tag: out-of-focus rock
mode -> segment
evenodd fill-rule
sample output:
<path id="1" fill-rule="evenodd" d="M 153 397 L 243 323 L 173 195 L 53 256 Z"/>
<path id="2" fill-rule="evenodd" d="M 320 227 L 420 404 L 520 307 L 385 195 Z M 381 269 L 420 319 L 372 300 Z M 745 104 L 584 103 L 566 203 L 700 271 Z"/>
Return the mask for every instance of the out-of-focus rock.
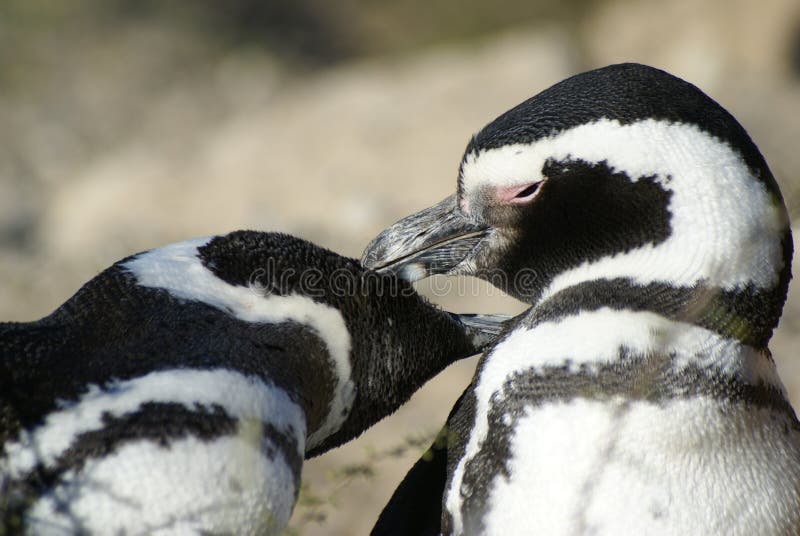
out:
<path id="1" fill-rule="evenodd" d="M 174 115 L 192 104 L 167 96 L 167 102 L 153 103 L 138 125 L 140 136 L 77 169 L 58 186 L 41 227 L 47 250 L 68 261 L 75 251 L 96 251 L 106 244 L 122 241 L 128 246 L 149 246 L 160 238 L 212 233 L 238 227 L 276 228 L 306 235 L 355 255 L 381 225 L 454 189 L 456 166 L 470 133 L 498 112 L 572 72 L 569 41 L 555 32 L 512 36 L 482 47 L 442 50 L 391 65 L 367 62 L 288 82 L 262 107 L 236 109 L 199 131 L 180 132 L 180 117 Z M 180 96 L 191 101 L 191 93 Z"/>
<path id="2" fill-rule="evenodd" d="M 785 79 L 791 73 L 791 48 L 800 15 L 800 4 L 795 0 L 766 0 L 759 2 L 744 0 L 675 0 L 668 2 L 653 0 L 616 0 L 600 4 L 595 14 L 584 20 L 585 47 L 589 61 L 594 64 L 637 61 L 655 65 L 687 79 L 713 93 L 733 78 L 742 80 L 755 75 L 763 82 Z"/>

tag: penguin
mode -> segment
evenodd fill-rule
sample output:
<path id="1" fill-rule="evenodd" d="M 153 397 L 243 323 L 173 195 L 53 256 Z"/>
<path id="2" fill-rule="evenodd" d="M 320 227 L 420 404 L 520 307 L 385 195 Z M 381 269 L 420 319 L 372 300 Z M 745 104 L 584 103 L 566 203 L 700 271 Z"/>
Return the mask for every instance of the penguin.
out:
<path id="1" fill-rule="evenodd" d="M 372 534 L 539 534 L 562 535 L 672 534 L 800 534 L 800 427 L 767 346 L 782 312 L 791 275 L 792 239 L 787 212 L 779 187 L 758 148 L 734 117 L 697 87 L 662 70 L 639 64 L 618 64 L 586 72 L 559 82 L 499 116 L 471 137 L 459 167 L 456 194 L 387 228 L 372 241 L 362 256 L 365 266 L 415 280 L 437 273 L 480 276 L 530 306 L 481 357 L 472 381 L 456 404 L 439 439 L 407 475 L 380 516 Z"/>
<path id="2" fill-rule="evenodd" d="M 453 314 L 438 309 L 414 292 L 410 283 L 364 269 L 358 262 L 286 234 L 239 231 L 225 235 L 182 242 L 127 257 L 99 274 L 50 315 L 35 322 L 0 324 L 0 514 L 4 533 L 55 534 L 118 533 L 196 533 L 277 534 L 286 526 L 297 497 L 303 460 L 322 453 L 353 438 L 406 402 L 415 390 L 453 361 L 475 354 L 494 338 L 503 317 Z"/>

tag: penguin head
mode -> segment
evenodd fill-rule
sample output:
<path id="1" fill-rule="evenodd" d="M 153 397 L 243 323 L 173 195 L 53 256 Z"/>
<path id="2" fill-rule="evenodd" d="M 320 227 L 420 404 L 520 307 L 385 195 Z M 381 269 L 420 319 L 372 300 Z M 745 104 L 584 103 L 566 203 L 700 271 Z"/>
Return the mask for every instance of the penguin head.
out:
<path id="1" fill-rule="evenodd" d="M 787 213 L 778 187 L 763 157 L 742 126 L 726 110 L 694 86 L 663 71 L 639 64 L 621 64 L 590 71 L 564 80 L 499 116 L 471 138 L 459 167 L 457 193 L 430 208 L 399 221 L 376 237 L 364 252 L 363 263 L 374 269 L 393 271 L 410 280 L 437 274 L 460 274 L 480 276 L 524 302 L 535 303 L 570 286 L 594 279 L 625 279 L 641 285 L 658 283 L 687 289 L 702 285 L 726 291 L 748 288 L 769 294 L 771 323 L 777 321 L 788 288 L 791 242 Z"/>

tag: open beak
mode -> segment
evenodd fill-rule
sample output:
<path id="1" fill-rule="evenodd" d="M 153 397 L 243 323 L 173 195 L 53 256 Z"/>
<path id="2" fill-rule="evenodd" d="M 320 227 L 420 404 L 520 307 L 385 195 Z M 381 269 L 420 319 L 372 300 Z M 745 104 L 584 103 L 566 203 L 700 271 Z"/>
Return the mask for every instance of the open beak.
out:
<path id="1" fill-rule="evenodd" d="M 362 256 L 364 266 L 377 271 L 390 271 L 407 280 L 413 281 L 437 274 L 449 274 L 464 273 L 471 270 L 470 263 L 479 244 L 489 233 L 489 227 L 472 221 L 460 211 L 454 194 L 433 206 L 404 218 L 381 232 L 367 247 Z"/>

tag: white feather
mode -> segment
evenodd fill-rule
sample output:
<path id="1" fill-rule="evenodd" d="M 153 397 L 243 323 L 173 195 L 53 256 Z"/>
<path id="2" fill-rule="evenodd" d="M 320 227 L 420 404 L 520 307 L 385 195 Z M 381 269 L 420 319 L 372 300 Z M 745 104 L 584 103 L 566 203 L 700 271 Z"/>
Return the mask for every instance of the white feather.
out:
<path id="1" fill-rule="evenodd" d="M 661 405 L 638 401 L 599 402 L 582 399 L 529 408 L 514 429 L 508 463 L 510 477 L 496 476 L 490 487 L 490 499 L 484 520 L 490 534 L 515 534 L 524 526 L 526 533 L 556 535 L 591 534 L 659 534 L 714 535 L 787 534 L 800 523 L 800 467 L 795 456 L 800 449 L 800 436 L 795 429 L 786 433 L 793 423 L 764 409 L 733 410 L 714 400 L 699 398 L 688 400 L 677 400 Z"/>
<path id="2" fill-rule="evenodd" d="M 211 238 L 203 238 L 177 243 L 143 253 L 126 263 L 125 268 L 134 275 L 141 286 L 164 289 L 177 298 L 206 303 L 247 322 L 262 323 L 278 323 L 292 321 L 309 326 L 318 334 L 327 346 L 336 378 L 336 388 L 326 418 L 317 430 L 310 430 L 306 448 L 312 448 L 339 429 L 346 419 L 355 397 L 355 390 L 351 375 L 351 338 L 341 313 L 336 309 L 299 294 L 284 296 L 265 294 L 259 288 L 230 285 L 205 267 L 198 257 L 198 248 L 207 243 Z"/>
<path id="3" fill-rule="evenodd" d="M 622 126 L 617 120 L 602 119 L 529 144 L 512 144 L 467 155 L 463 168 L 463 184 L 466 194 L 482 186 L 499 187 L 519 185 L 543 179 L 542 170 L 547 159 L 559 161 L 578 159 L 591 163 L 606 162 L 614 170 L 626 173 L 633 181 L 654 175 L 661 186 L 672 194 L 670 204 L 672 235 L 659 245 L 649 245 L 583 264 L 556 277 L 545 291 L 542 300 L 582 281 L 625 277 L 639 283 L 665 282 L 681 286 L 691 286 L 700 281 L 729 290 L 751 283 L 765 290 L 774 287 L 783 268 L 781 238 L 788 220 L 783 206 L 750 171 L 740 155 L 727 144 L 694 126 L 649 119 Z"/>
<path id="4" fill-rule="evenodd" d="M 638 355 L 672 355 L 675 373 L 690 365 L 708 368 L 709 377 L 731 376 L 751 385 L 766 384 L 784 390 L 773 363 L 766 353 L 692 324 L 674 321 L 654 313 L 625 311 L 603 308 L 595 311 L 585 311 L 558 321 L 539 324 L 532 329 L 521 327 L 512 332 L 495 347 L 487 357 L 475 387 L 476 405 L 476 417 L 462 458 L 454 470 L 451 485 L 446 494 L 446 506 L 453 516 L 457 534 L 463 524 L 460 512 L 461 497 L 460 493 L 466 462 L 476 455 L 489 432 L 488 414 L 493 400 L 502 399 L 502 387 L 513 374 L 547 367 L 569 365 L 577 370 L 580 365 L 596 366 L 618 360 L 622 346 Z M 549 434 L 546 428 L 542 428 L 542 433 Z"/>
<path id="5" fill-rule="evenodd" d="M 149 534 L 160 530 L 165 534 L 197 534 L 203 532 L 238 534 L 278 534 L 288 521 L 293 507 L 296 489 L 295 478 L 280 450 L 271 459 L 266 453 L 265 439 L 257 433 L 242 432 L 207 442 L 191 437 L 174 441 L 166 448 L 150 440 L 127 444 L 111 455 L 89 460 L 81 471 L 68 473 L 52 491 L 38 500 L 26 515 L 30 534 L 60 535 L 84 532 L 95 534 Z"/>
<path id="6" fill-rule="evenodd" d="M 68 449 L 80 434 L 103 429 L 102 415 L 119 416 L 135 411 L 146 402 L 179 403 L 191 409 L 196 404 L 210 405 L 215 404 L 222 406 L 231 418 L 253 419 L 274 425 L 280 431 L 296 437 L 300 455 L 304 453 L 306 422 L 302 409 L 282 390 L 255 377 L 224 369 L 208 370 L 181 369 L 154 372 L 140 378 L 113 383 L 103 390 L 94 385 L 76 402 L 51 413 L 42 425 L 24 434 L 21 441 L 6 444 L 6 470 L 11 477 L 19 478 L 39 463 L 49 467 Z"/>

